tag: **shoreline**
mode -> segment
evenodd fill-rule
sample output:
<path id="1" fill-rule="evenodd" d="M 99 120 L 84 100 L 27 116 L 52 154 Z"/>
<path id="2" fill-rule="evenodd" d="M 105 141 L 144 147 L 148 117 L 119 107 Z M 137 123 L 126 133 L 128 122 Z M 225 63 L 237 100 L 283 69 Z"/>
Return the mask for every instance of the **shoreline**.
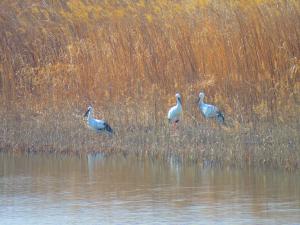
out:
<path id="1" fill-rule="evenodd" d="M 203 122 L 196 124 L 191 121 L 183 121 L 175 132 L 171 129 L 173 128 L 164 122 L 155 126 L 150 126 L 138 124 L 134 127 L 126 126 L 115 127 L 116 132 L 114 136 L 95 133 L 87 128 L 83 121 L 72 122 L 74 118 L 64 120 L 62 115 L 63 122 L 59 123 L 55 123 L 55 119 L 48 118 L 17 122 L 13 120 L 6 119 L 2 120 L 0 133 L 2 138 L 0 145 L 0 152 L 16 152 L 35 153 L 39 152 L 82 155 L 90 153 L 121 154 L 126 155 L 133 154 L 138 157 L 163 158 L 174 156 L 190 162 L 213 162 L 222 166 L 231 166 L 240 168 L 245 167 L 260 167 L 281 168 L 289 170 L 298 170 L 300 163 L 300 154 L 297 148 L 300 144 L 299 136 L 296 129 L 288 125 L 270 127 L 270 124 L 259 124 L 261 126 L 252 130 L 245 124 L 239 129 L 234 128 L 214 127 L 212 123 Z M 115 124 L 114 120 L 111 124 Z"/>

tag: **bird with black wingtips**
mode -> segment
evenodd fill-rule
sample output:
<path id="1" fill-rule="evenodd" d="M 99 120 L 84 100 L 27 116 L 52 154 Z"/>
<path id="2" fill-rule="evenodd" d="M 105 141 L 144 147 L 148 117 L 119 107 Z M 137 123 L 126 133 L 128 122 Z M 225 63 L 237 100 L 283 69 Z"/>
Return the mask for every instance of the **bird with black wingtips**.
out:
<path id="1" fill-rule="evenodd" d="M 97 132 L 107 132 L 111 134 L 113 133 L 113 129 L 110 126 L 106 121 L 93 118 L 93 110 L 92 106 L 89 106 L 85 114 L 84 113 L 84 117 L 87 117 L 87 123 L 88 127 Z"/>
<path id="2" fill-rule="evenodd" d="M 167 117 L 170 123 L 174 124 L 175 127 L 176 125 L 179 121 L 182 113 L 182 102 L 181 95 L 178 93 L 177 92 L 175 96 L 176 98 L 176 105 L 170 108 L 169 112 L 168 110 L 168 115 Z"/>
<path id="3" fill-rule="evenodd" d="M 216 120 L 219 124 L 223 124 L 225 122 L 225 118 L 223 113 L 220 111 L 218 107 L 210 104 L 204 103 L 204 99 L 205 95 L 204 92 L 200 92 L 199 94 L 199 98 L 198 105 L 199 109 L 202 114 L 206 119 L 211 118 L 215 118 Z"/>

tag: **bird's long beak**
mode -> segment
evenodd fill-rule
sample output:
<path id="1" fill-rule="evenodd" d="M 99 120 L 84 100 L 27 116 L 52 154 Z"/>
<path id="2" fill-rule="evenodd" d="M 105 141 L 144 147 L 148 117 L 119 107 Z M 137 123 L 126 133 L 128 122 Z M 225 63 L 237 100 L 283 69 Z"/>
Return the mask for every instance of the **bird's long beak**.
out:
<path id="1" fill-rule="evenodd" d="M 182 101 L 181 98 L 178 98 L 179 103 L 182 105 Z"/>
<path id="2" fill-rule="evenodd" d="M 196 103 L 199 103 L 200 99 L 198 96 Z"/>
<path id="3" fill-rule="evenodd" d="M 84 117 L 87 117 L 90 111 L 90 109 L 88 109 L 84 115 Z"/>

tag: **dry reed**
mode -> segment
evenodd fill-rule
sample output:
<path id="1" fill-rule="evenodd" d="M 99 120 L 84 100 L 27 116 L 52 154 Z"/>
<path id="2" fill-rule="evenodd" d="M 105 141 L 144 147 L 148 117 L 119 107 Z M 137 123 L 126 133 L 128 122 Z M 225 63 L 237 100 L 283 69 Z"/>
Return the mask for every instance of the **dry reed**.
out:
<path id="1" fill-rule="evenodd" d="M 156 154 L 174 152 L 196 160 L 205 158 L 217 161 L 238 164 L 273 164 L 277 166 L 299 167 L 299 144 L 300 43 L 300 2 L 291 0 L 229 1 L 208 0 L 154 1 L 96 1 L 73 0 L 65 1 L 5 0 L 0 2 L 0 57 L 1 149 L 11 149 L 61 151 L 100 151 L 104 150 Z M 85 129 L 81 116 L 89 103 L 119 131 L 116 137 L 96 136 Z M 217 103 L 225 112 L 228 126 L 221 129 L 203 120 L 197 111 L 195 101 L 200 90 L 207 92 L 207 101 Z M 180 91 L 184 98 L 184 118 L 176 136 L 170 132 L 165 120 L 168 107 L 174 103 L 174 93 Z"/>

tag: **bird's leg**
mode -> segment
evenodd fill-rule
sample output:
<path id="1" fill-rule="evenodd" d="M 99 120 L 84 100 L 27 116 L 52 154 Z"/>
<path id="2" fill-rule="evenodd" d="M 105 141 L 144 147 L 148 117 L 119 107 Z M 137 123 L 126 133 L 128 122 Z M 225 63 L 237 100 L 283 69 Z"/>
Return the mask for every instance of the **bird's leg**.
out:
<path id="1" fill-rule="evenodd" d="M 172 129 L 172 136 L 176 136 L 176 124 L 177 123 L 173 122 Z"/>
<path id="2" fill-rule="evenodd" d="M 177 126 L 176 122 L 173 122 L 172 125 L 172 133 L 175 134 L 176 134 Z"/>
<path id="3" fill-rule="evenodd" d="M 176 120 L 174 123 L 174 131 L 176 134 L 178 129 L 177 128 L 178 125 L 177 125 L 179 121 L 180 120 Z"/>
<path id="4" fill-rule="evenodd" d="M 174 122 L 173 125 L 173 129 L 175 132 L 177 127 L 176 124 L 178 123 Z"/>

